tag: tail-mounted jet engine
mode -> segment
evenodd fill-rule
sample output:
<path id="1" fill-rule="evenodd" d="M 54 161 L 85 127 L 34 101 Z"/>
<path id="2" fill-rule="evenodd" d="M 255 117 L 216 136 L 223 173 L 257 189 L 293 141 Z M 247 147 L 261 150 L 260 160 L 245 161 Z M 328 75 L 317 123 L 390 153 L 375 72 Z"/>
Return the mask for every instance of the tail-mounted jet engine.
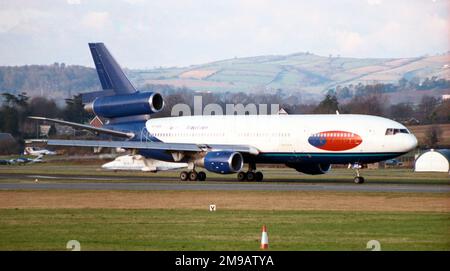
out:
<path id="1" fill-rule="evenodd" d="M 115 118 L 150 114 L 160 112 L 164 106 L 164 101 L 162 97 L 159 93 L 147 92 L 134 92 L 136 93 L 110 96 L 102 96 L 97 98 L 90 103 L 86 104 L 84 108 L 86 111 L 91 112 L 98 116 L 106 118 Z"/>

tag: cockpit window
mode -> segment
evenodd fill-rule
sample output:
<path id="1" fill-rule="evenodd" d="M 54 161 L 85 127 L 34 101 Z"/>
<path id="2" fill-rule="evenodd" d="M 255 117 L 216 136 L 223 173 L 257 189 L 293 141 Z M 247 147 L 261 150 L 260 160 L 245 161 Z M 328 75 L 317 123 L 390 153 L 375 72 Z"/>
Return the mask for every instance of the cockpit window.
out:
<path id="1" fill-rule="evenodd" d="M 385 135 L 394 135 L 398 133 L 410 134 L 408 133 L 410 132 L 406 129 L 400 129 L 392 128 L 388 128 L 386 131 Z"/>

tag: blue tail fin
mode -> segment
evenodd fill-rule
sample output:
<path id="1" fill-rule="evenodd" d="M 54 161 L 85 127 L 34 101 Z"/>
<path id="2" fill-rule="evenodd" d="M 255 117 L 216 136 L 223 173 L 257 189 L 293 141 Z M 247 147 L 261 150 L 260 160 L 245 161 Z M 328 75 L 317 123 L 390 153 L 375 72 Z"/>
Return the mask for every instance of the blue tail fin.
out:
<path id="1" fill-rule="evenodd" d="M 136 92 L 136 90 L 124 73 L 114 58 L 103 43 L 89 43 L 89 46 L 95 65 L 103 90 L 98 92 L 86 93 L 82 95 L 83 99 L 83 103 L 89 102 L 97 97 L 102 96 L 106 96 L 124 94 L 128 94 Z"/>

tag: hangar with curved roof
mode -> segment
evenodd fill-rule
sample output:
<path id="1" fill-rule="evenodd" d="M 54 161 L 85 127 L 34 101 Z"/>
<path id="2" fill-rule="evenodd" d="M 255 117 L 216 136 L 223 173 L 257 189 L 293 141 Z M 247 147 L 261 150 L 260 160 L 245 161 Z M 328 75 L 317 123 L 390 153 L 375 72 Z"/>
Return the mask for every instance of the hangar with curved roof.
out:
<path id="1" fill-rule="evenodd" d="M 438 149 L 436 150 L 432 149 L 426 152 L 425 152 L 418 157 L 415 162 L 415 172 L 450 172 L 450 149 Z"/>

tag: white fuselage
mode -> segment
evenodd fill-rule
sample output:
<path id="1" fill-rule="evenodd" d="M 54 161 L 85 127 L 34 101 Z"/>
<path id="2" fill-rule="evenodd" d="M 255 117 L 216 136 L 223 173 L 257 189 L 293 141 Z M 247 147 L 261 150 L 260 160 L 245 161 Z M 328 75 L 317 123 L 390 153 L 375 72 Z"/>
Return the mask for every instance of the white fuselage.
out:
<path id="1" fill-rule="evenodd" d="M 26 147 L 24 151 L 24 155 L 31 155 L 35 156 L 46 155 L 56 155 L 56 152 L 50 151 L 46 149 L 35 148 L 31 147 Z"/>
<path id="2" fill-rule="evenodd" d="M 149 134 L 163 142 L 176 143 L 217 144 L 248 145 L 255 147 L 262 153 L 398 153 L 405 153 L 416 147 L 417 139 L 400 123 L 381 117 L 365 115 L 350 115 L 342 114 L 340 115 L 255 115 L 193 116 L 152 119 L 146 122 L 146 128 Z M 334 133 L 324 134 L 333 140 L 341 140 L 359 135 L 361 142 L 353 147 L 340 150 L 330 150 L 319 148 L 309 143 L 310 137 L 319 133 L 323 133 L 328 131 L 339 131 Z M 403 133 L 387 134 L 387 129 L 402 129 Z"/>
<path id="3" fill-rule="evenodd" d="M 145 158 L 140 155 L 124 155 L 118 157 L 113 161 L 103 164 L 102 168 L 109 170 L 122 170 L 154 172 L 179 169 L 187 167 L 187 164 L 183 163 L 174 163 Z"/>

